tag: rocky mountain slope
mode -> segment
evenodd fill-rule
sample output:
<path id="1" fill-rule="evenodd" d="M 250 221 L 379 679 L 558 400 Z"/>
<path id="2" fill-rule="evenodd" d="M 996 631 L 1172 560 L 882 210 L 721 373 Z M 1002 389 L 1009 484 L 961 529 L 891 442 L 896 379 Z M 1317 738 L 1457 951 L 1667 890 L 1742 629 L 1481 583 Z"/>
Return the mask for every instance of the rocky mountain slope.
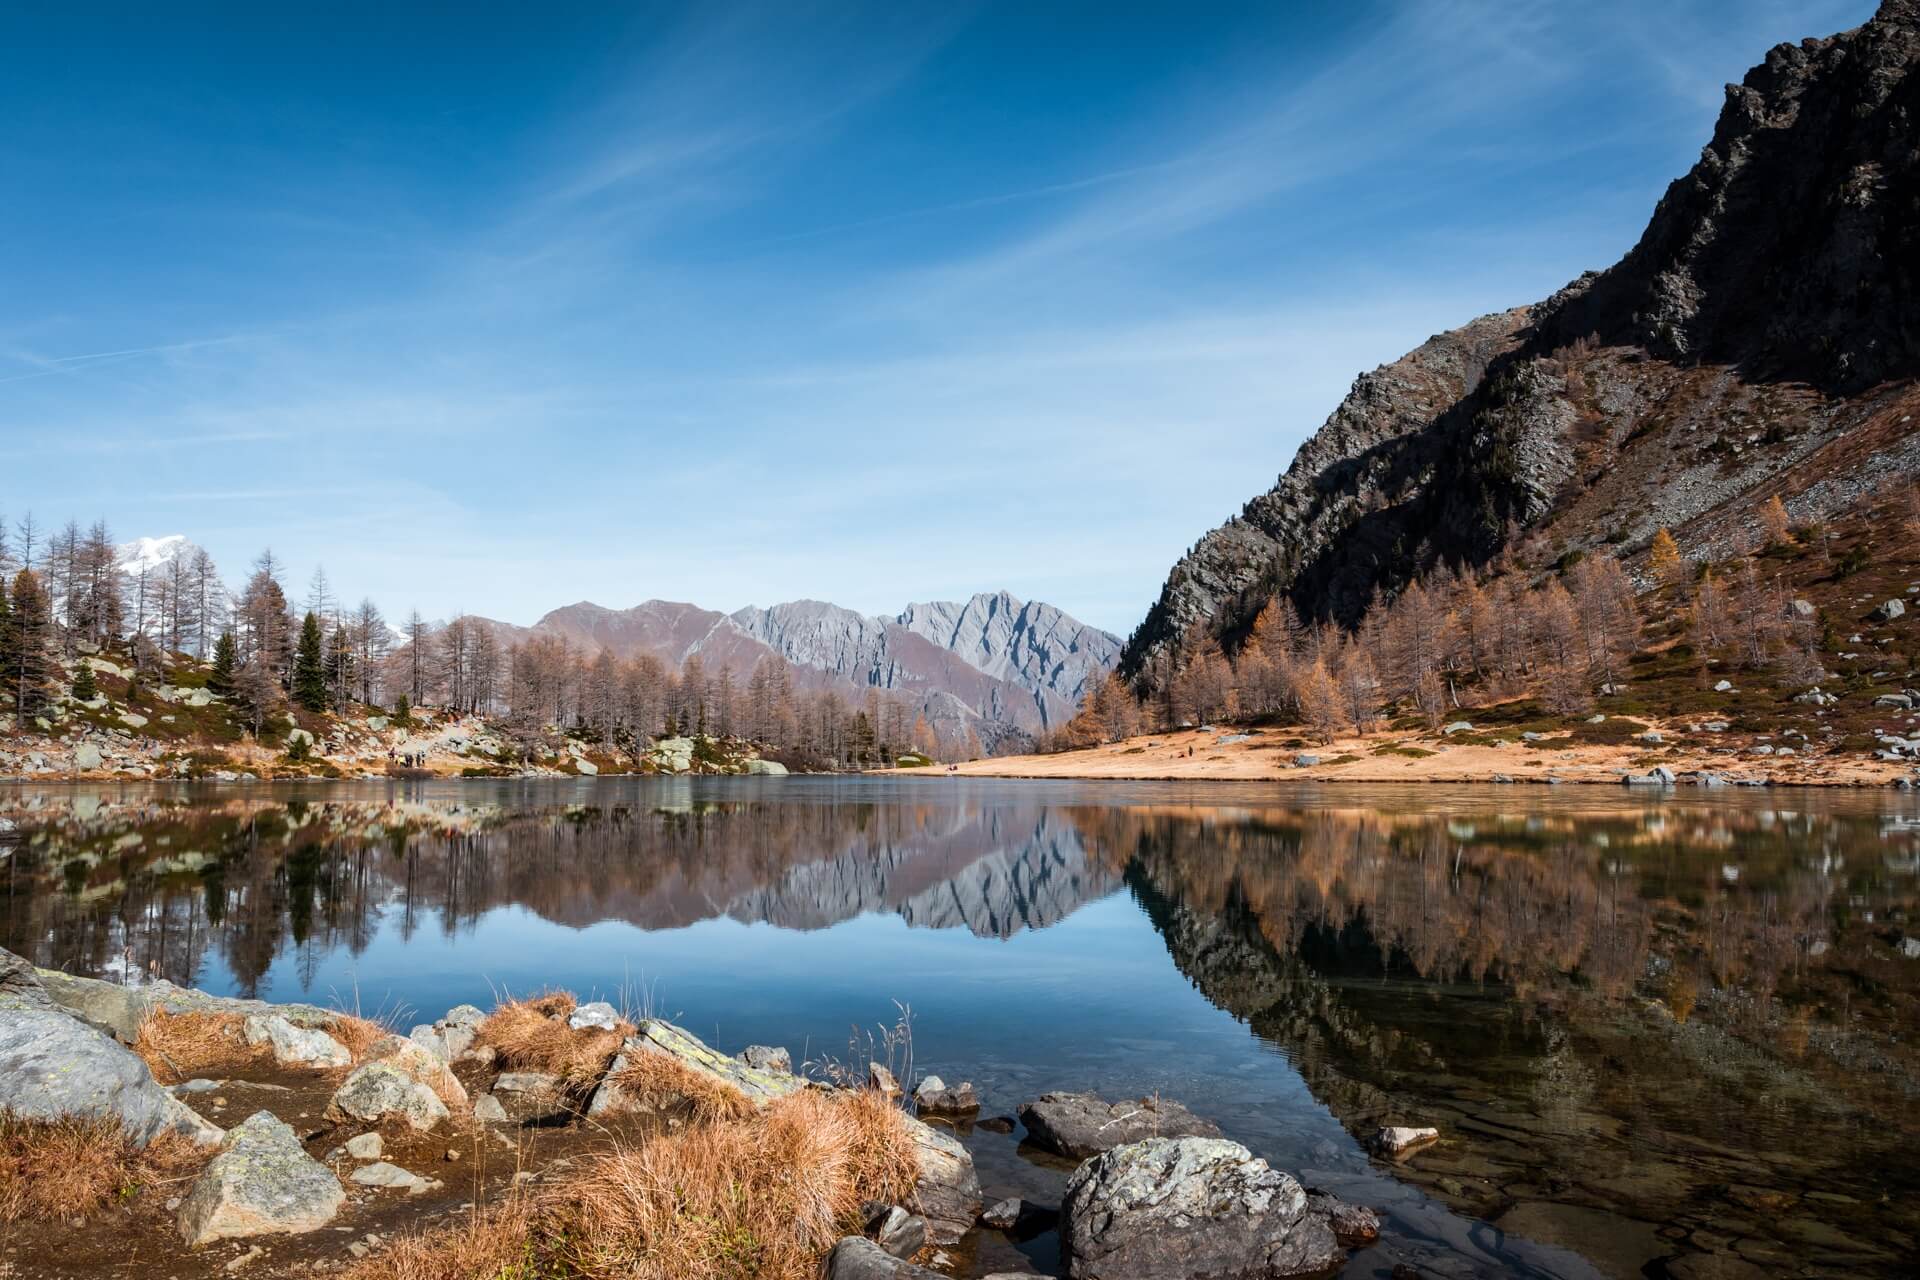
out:
<path id="1" fill-rule="evenodd" d="M 136 580 L 143 572 L 155 577 L 165 574 L 176 561 L 184 568 L 193 564 L 201 549 L 184 535 L 175 534 L 157 537 L 140 537 L 115 546 L 115 565 L 123 575 Z"/>
<path id="2" fill-rule="evenodd" d="M 1119 638 L 1079 622 L 1050 604 L 1020 601 L 1006 592 L 977 595 L 965 602 L 912 603 L 897 617 L 865 615 L 825 602 L 804 600 L 723 614 L 684 603 L 653 600 L 623 611 L 583 602 L 550 612 L 528 629 L 492 623 L 501 638 L 511 641 L 542 633 L 560 635 L 590 652 L 604 648 L 623 658 L 648 652 L 674 668 L 697 654 L 710 671 L 729 666 L 743 681 L 759 659 L 774 654 L 791 663 L 801 685 L 812 688 L 837 688 L 854 698 L 873 688 L 909 698 L 935 727 L 962 734 L 972 729 L 989 749 L 1016 743 L 1071 718 L 1090 683 L 1103 677 L 1119 657 Z"/>
<path id="3" fill-rule="evenodd" d="M 1556 555 L 1603 546 L 1637 558 L 1662 526 L 1692 555 L 1724 554 L 1767 496 L 1780 494 L 1795 521 L 1821 520 L 1848 507 L 1885 476 L 1920 471 L 1920 433 L 1914 430 L 1920 350 L 1920 0 L 1887 0 L 1872 21 L 1850 32 L 1775 48 L 1728 95 L 1715 132 L 1696 166 L 1669 187 L 1637 245 L 1610 270 L 1585 275 L 1542 303 L 1476 319 L 1363 376 L 1276 483 L 1182 557 L 1121 658 L 1122 673 L 1149 688 L 1187 630 L 1204 625 L 1232 644 L 1267 601 L 1284 594 L 1305 617 L 1354 622 L 1376 591 L 1390 592 L 1441 562 L 1484 564 L 1519 537 L 1546 539 Z"/>

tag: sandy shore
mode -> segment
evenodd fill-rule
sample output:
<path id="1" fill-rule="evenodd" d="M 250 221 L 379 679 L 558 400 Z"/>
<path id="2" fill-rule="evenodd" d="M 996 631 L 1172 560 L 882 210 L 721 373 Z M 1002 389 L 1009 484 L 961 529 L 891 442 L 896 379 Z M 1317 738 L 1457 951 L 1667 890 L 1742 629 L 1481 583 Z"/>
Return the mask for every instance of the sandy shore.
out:
<path id="1" fill-rule="evenodd" d="M 1662 745 L 1535 744 L 1519 742 L 1462 742 L 1428 734 L 1386 733 L 1344 737 L 1326 745 L 1307 742 L 1296 728 L 1245 730 L 1221 727 L 1143 736 L 1089 749 L 1048 755 L 1009 756 L 900 772 L 994 777 L 1139 780 L 1269 780 L 1389 783 L 1548 782 L 1619 784 L 1624 775 L 1643 775 L 1659 764 L 1679 775 L 1705 770 L 1728 780 L 1764 781 L 1779 785 L 1889 786 L 1913 766 L 1852 755 L 1761 756 L 1743 748 L 1730 753 L 1722 743 L 1690 742 L 1671 729 Z M 1317 758 L 1317 764 L 1295 764 L 1300 756 Z"/>

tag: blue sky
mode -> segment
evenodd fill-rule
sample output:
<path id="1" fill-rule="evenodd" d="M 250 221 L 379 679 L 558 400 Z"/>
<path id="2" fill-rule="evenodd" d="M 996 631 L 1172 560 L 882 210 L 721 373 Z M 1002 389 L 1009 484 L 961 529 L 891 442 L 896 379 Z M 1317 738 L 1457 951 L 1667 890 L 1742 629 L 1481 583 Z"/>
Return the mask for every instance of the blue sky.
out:
<path id="1" fill-rule="evenodd" d="M 1723 89 L 1775 43 L 1855 26 L 1873 7 L 1858 0 L 1609 3 L 803 5 L 622 6 L 564 2 L 541 5 L 8 6 L 0 28 L 0 509 L 52 521 L 106 517 L 120 537 L 183 532 L 210 548 L 231 578 L 270 543 L 300 582 L 320 562 L 342 593 L 442 617 L 464 609 L 522 622 L 581 597 L 618 607 L 659 596 L 729 609 L 810 595 L 870 611 L 1004 587 L 1124 634 L 1190 542 L 1270 483 L 1359 373 L 1474 315 L 1535 300 L 1623 252 L 1709 135 Z"/>

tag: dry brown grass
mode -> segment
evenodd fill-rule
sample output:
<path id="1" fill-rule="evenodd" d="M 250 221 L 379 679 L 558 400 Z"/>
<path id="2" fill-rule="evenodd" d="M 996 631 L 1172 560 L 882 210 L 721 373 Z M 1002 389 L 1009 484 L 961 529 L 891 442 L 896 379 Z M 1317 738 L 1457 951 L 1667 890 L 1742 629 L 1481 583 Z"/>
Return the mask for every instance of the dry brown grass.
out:
<path id="1" fill-rule="evenodd" d="M 910 1194 L 918 1172 L 912 1143 L 901 1113 L 874 1095 L 806 1092 L 783 1098 L 745 1119 L 722 1121 L 655 1138 L 630 1150 L 599 1158 L 553 1191 L 548 1205 L 557 1259 L 587 1276 L 629 1276 L 639 1280 L 811 1280 L 821 1257 L 843 1233 L 857 1229 L 858 1209 L 864 1200 L 899 1201 Z"/>
<path id="2" fill-rule="evenodd" d="M 472 1213 L 454 1224 L 397 1236 L 381 1253 L 352 1265 L 343 1275 L 343 1280 L 534 1280 L 559 1274 L 541 1263 L 540 1253 L 543 1247 L 530 1205 L 518 1195 L 505 1203 Z"/>
<path id="3" fill-rule="evenodd" d="M 701 1122 L 742 1119 L 752 1114 L 755 1106 L 738 1088 L 694 1069 L 667 1054 L 642 1051 L 635 1054 L 609 1079 L 638 1101 L 660 1107 L 676 1103 L 686 1107 L 693 1118 Z"/>
<path id="4" fill-rule="evenodd" d="M 69 1221 L 83 1218 L 110 1203 L 168 1183 L 181 1182 L 212 1155 L 180 1134 L 164 1133 L 143 1150 L 135 1146 L 112 1121 L 67 1119 L 51 1122 L 20 1120 L 0 1111 L 0 1224 L 23 1220 Z"/>
<path id="5" fill-rule="evenodd" d="M 391 1029 L 376 1020 L 344 1013 L 333 1016 L 324 1029 L 347 1050 L 354 1064 L 359 1064 L 371 1046 L 386 1035 L 392 1033 Z"/>
<path id="6" fill-rule="evenodd" d="M 653 1138 L 640 1145 L 592 1160 L 549 1187 L 531 1207 L 515 1200 L 454 1225 L 411 1235 L 345 1273 L 349 1280 L 533 1280 L 537 1277 L 583 1277 L 604 1280 L 815 1280 L 822 1257 L 842 1234 L 858 1229 L 859 1206 L 866 1200 L 901 1202 L 909 1198 L 919 1169 L 903 1115 L 876 1095 L 809 1091 L 776 1101 L 763 1110 Z"/>
<path id="7" fill-rule="evenodd" d="M 558 1076 L 567 1090 L 584 1091 L 601 1078 L 632 1028 L 623 1022 L 615 1030 L 593 1029 L 573 1030 L 565 1022 L 576 1006 L 575 997 L 562 991 L 533 999 L 501 1003 L 480 1025 L 476 1043 L 491 1045 L 499 1056 L 499 1062 L 505 1069 L 542 1072 Z"/>
<path id="8" fill-rule="evenodd" d="M 171 1084 L 198 1077 L 244 1071 L 271 1055 L 266 1046 L 248 1046 L 242 1034 L 243 1019 L 237 1014 L 189 1012 L 173 1013 L 155 1010 L 141 1022 L 133 1047 L 162 1084 Z"/>

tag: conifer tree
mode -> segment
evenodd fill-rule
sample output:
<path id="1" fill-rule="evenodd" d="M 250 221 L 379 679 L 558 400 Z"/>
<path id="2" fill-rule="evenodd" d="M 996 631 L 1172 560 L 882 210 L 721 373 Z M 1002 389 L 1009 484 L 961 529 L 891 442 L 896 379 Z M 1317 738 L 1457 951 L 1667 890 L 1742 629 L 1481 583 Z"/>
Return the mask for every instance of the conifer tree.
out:
<path id="1" fill-rule="evenodd" d="M 72 696 L 76 700 L 83 703 L 90 703 L 98 696 L 98 692 L 94 669 L 89 662 L 81 660 L 72 685 Z"/>
<path id="2" fill-rule="evenodd" d="M 7 685 L 17 712 L 23 716 L 34 715 L 49 701 L 52 669 L 52 618 L 49 599 L 36 574 L 24 568 L 14 579 L 11 602 L 12 630 L 7 677 Z"/>
<path id="3" fill-rule="evenodd" d="M 235 687 L 235 675 L 238 665 L 237 643 L 231 630 L 223 630 L 217 643 L 207 688 L 214 693 L 223 696 L 231 695 Z"/>
<path id="4" fill-rule="evenodd" d="M 1682 561 L 1677 543 L 1668 530 L 1662 528 L 1657 530 L 1651 542 L 1649 552 L 1649 568 L 1661 583 L 1671 583 L 1677 579 Z"/>
<path id="5" fill-rule="evenodd" d="M 293 672 L 293 697 L 300 706 L 311 712 L 324 712 L 328 703 L 328 695 L 321 628 L 317 614 L 309 611 L 304 618 L 295 656 Z"/>

